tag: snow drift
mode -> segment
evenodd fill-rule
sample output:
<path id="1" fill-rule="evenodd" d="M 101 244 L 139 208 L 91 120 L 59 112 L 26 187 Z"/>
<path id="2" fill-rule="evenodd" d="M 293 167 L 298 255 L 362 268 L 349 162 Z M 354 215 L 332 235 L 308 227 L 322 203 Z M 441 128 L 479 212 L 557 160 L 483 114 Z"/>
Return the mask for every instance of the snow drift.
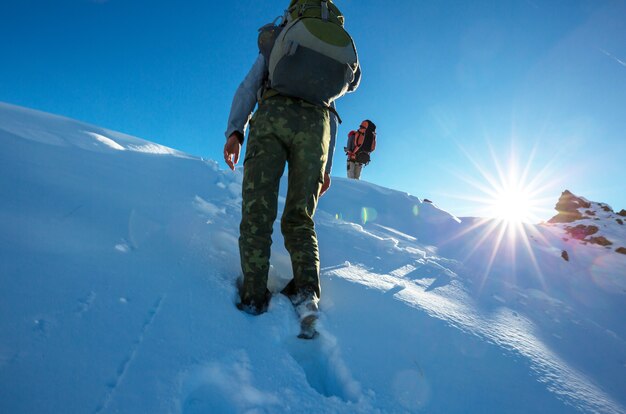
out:
<path id="1" fill-rule="evenodd" d="M 217 163 L 85 123 L 0 103 L 0 413 L 149 413 L 412 412 L 482 413 L 545 412 L 626 413 L 626 325 L 626 256 L 615 249 L 626 244 L 625 227 L 597 203 L 588 205 L 595 215 L 582 212 L 613 244 L 605 247 L 572 236 L 566 229 L 577 223 L 549 223 L 511 227 L 490 220 L 458 218 L 419 198 L 369 183 L 335 178 L 329 193 L 322 198 L 316 218 L 322 257 L 321 337 L 312 341 L 297 340 L 298 323 L 288 299 L 276 294 L 267 313 L 254 318 L 234 308 L 235 280 L 239 274 L 237 243 L 242 173 L 221 170 Z M 291 276 L 290 263 L 276 225 L 270 287 L 277 291 Z"/>

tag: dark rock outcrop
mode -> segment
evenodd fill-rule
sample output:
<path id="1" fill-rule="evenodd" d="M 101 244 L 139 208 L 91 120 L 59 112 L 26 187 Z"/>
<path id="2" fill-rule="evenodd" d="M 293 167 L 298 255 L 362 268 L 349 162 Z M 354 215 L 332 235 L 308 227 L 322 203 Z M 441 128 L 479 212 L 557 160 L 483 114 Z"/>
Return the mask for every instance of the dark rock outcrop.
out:
<path id="1" fill-rule="evenodd" d="M 598 232 L 600 229 L 596 226 L 591 225 L 587 226 L 588 225 L 579 224 L 574 227 L 568 226 L 565 227 L 565 231 L 573 237 L 574 239 L 583 240 L 588 236 L 592 235 Z"/>
<path id="2" fill-rule="evenodd" d="M 558 213 L 547 222 L 564 230 L 568 237 L 562 239 L 567 242 L 569 238 L 579 241 L 584 244 L 594 244 L 608 248 L 622 240 L 619 235 L 623 228 L 619 228 L 616 224 L 624 226 L 626 220 L 619 217 L 626 217 L 626 210 L 623 209 L 617 213 L 606 203 L 588 201 L 584 198 L 576 196 L 567 189 L 561 195 L 555 207 Z M 619 253 L 626 254 L 626 247 L 619 247 L 614 250 Z M 561 255 L 564 260 L 569 261 L 569 254 L 564 250 Z"/>
<path id="3" fill-rule="evenodd" d="M 550 223 L 567 223 L 582 219 L 587 218 L 580 213 L 578 209 L 583 208 L 591 208 L 591 203 L 583 199 L 572 194 L 569 190 L 565 190 L 561 195 L 555 207 L 558 212 L 558 214 L 547 221 Z"/>
<path id="4" fill-rule="evenodd" d="M 588 239 L 587 239 L 590 243 L 595 244 L 597 244 L 603 246 L 609 246 L 613 244 L 613 243 L 603 236 L 599 236 L 595 237 L 592 237 Z"/>

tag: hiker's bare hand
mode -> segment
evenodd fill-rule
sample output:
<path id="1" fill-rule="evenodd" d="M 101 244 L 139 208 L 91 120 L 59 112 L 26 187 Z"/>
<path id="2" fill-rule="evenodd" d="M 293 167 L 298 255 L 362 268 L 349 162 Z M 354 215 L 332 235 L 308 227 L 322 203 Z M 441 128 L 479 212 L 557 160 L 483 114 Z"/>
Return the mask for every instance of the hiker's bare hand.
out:
<path id="1" fill-rule="evenodd" d="M 226 143 L 224 147 L 224 159 L 229 168 L 234 171 L 235 166 L 238 162 L 241 150 L 241 143 L 240 143 L 236 133 L 232 133 L 228 138 Z"/>
<path id="2" fill-rule="evenodd" d="M 325 172 L 324 177 L 324 181 L 320 191 L 320 197 L 328 190 L 331 184 L 331 179 L 329 174 Z"/>

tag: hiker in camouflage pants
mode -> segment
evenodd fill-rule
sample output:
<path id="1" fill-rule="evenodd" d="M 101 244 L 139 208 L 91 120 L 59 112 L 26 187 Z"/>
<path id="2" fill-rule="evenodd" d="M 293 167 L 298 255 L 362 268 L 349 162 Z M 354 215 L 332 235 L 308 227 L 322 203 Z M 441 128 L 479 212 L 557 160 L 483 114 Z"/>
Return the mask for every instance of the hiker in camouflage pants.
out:
<path id="1" fill-rule="evenodd" d="M 329 146 L 330 132 L 330 123 L 328 110 L 297 99 L 277 95 L 262 101 L 251 122 L 250 134 L 244 162 L 242 217 L 239 242 L 242 268 L 245 277 L 240 292 L 242 303 L 258 305 L 265 303 L 266 299 L 272 228 L 277 215 L 279 183 L 287 162 L 288 167 L 288 190 L 281 225 L 286 247 L 290 254 L 294 276 L 292 288 L 297 292 L 308 292 L 320 298 L 319 265 L 319 253 L 313 218 L 322 185 Z"/>
<path id="2" fill-rule="evenodd" d="M 283 291 L 295 303 L 313 303 L 315 308 L 320 297 L 319 271 L 320 267 L 319 252 L 313 219 L 318 199 L 330 186 L 330 174 L 338 118 L 328 109 L 266 90 L 263 99 L 257 101 L 258 91 L 263 89 L 267 68 L 264 56 L 260 55 L 237 91 L 233 100 L 226 133 L 227 140 L 224 149 L 224 158 L 231 170 L 235 168 L 242 147 L 246 125 L 251 125 L 244 163 L 244 174 L 242 186 L 242 217 L 239 243 L 243 280 L 239 289 L 240 299 L 239 308 L 251 314 L 259 314 L 266 310 L 271 295 L 267 289 L 273 225 L 277 216 L 279 183 L 287 164 L 289 169 L 287 197 L 281 222 L 281 230 L 292 261 L 293 279 Z M 257 102 L 258 107 L 251 120 L 250 117 Z"/>
<path id="3" fill-rule="evenodd" d="M 311 316 L 316 313 L 320 294 L 320 259 L 313 219 L 318 199 L 330 186 L 330 176 L 338 119 L 333 100 L 356 89 L 360 81 L 360 66 L 353 41 L 343 28 L 343 16 L 330 0 L 313 4 L 299 0 L 291 0 L 284 23 L 295 30 L 284 29 L 283 41 L 291 45 L 289 50 L 274 45 L 280 26 L 264 25 L 259 34 L 259 56 L 234 95 L 227 127 L 224 160 L 234 170 L 243 144 L 246 127 L 250 123 L 250 132 L 244 165 L 242 212 L 239 243 L 243 278 L 239 291 L 240 301 L 237 308 L 258 315 L 266 310 L 271 295 L 267 289 L 273 226 L 277 215 L 279 183 L 287 164 L 289 169 L 287 196 L 281 222 L 281 229 L 292 261 L 293 279 L 282 292 L 290 298 L 303 323 L 310 329 Z M 318 19 L 317 24 L 305 25 L 303 15 Z M 268 63 L 276 50 L 275 64 L 270 67 Z M 257 112 L 250 118 L 258 102 Z M 304 330 L 305 337 L 312 333 Z M 287 37 L 295 33 L 293 40 Z"/>

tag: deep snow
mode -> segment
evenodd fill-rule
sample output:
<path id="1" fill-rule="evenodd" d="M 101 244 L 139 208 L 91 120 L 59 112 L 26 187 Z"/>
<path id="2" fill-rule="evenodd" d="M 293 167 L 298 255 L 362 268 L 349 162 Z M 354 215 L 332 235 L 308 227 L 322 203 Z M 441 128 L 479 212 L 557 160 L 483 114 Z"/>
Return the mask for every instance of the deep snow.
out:
<path id="1" fill-rule="evenodd" d="M 600 223 L 616 244 L 609 249 L 568 238 L 561 225 L 524 225 L 524 232 L 512 233 L 494 221 L 456 217 L 413 196 L 371 184 L 334 177 L 330 192 L 322 197 L 316 217 L 322 260 L 321 336 L 313 341 L 298 340 L 297 320 L 288 299 L 275 294 L 268 313 L 252 318 L 233 307 L 239 269 L 237 244 L 242 171 L 225 171 L 221 165 L 143 140 L 83 123 L 0 103 L 0 413 L 294 413 L 411 412 L 446 413 L 626 413 L 626 256 L 613 250 L 626 244 L 625 226 L 607 220 Z M 270 286 L 277 291 L 291 276 L 289 259 L 276 225 Z"/>

